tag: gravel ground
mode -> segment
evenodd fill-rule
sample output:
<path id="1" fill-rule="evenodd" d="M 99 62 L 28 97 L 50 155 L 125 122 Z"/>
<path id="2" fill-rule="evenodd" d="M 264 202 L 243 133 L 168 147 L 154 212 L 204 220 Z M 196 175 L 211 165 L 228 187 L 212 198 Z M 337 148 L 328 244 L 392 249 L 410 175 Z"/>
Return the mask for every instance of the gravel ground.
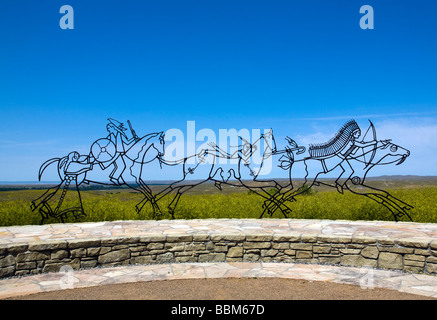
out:
<path id="1" fill-rule="evenodd" d="M 428 300 L 432 298 L 385 289 L 378 288 L 368 289 L 362 289 L 358 286 L 328 282 L 270 278 L 247 278 L 243 279 L 208 279 L 174 280 L 142 282 L 101 286 L 48 292 L 12 298 L 11 300 L 121 300 Z"/>

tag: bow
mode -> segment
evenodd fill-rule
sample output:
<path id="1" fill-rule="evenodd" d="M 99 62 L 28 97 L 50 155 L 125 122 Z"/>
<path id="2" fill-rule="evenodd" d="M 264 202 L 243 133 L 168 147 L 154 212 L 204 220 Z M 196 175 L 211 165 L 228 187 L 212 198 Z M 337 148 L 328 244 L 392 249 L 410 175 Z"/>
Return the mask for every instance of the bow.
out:
<path id="1" fill-rule="evenodd" d="M 370 129 L 372 129 L 373 141 L 376 141 L 376 130 L 372 122 L 369 119 L 370 125 L 365 134 L 363 138 L 362 142 L 364 142 L 366 137 L 369 132 Z M 369 160 L 366 165 L 365 169 L 371 164 L 375 156 L 377 147 L 376 148 L 376 143 L 373 148 L 371 156 Z"/>

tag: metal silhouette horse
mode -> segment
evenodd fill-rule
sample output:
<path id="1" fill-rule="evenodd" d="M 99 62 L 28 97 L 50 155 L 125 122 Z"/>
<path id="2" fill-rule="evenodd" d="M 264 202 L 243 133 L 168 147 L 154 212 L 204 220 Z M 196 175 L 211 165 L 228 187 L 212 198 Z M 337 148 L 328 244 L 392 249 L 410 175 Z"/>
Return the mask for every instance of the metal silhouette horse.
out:
<path id="1" fill-rule="evenodd" d="M 352 120 L 345 124 L 331 140 L 326 143 L 309 146 L 309 152 L 310 156 L 296 159 L 292 150 L 287 150 L 280 160 L 282 169 L 287 171 L 290 182 L 265 203 L 263 214 L 268 213 L 273 214 L 278 208 L 277 204 L 289 201 L 296 201 L 296 197 L 303 194 L 314 185 L 324 185 L 335 188 L 342 194 L 346 190 L 358 195 L 364 196 L 383 205 L 392 213 L 396 221 L 405 214 L 412 222 L 411 216 L 407 213 L 413 207 L 382 190 L 366 185 L 365 180 L 369 171 L 376 166 L 393 164 L 401 165 L 411 153 L 409 151 L 393 143 L 389 140 L 377 140 L 375 128 L 371 120 L 369 128 L 361 141 L 358 140 L 361 135 L 361 131 L 356 122 Z M 337 168 L 341 168 L 341 172 L 333 184 L 319 181 L 328 173 Z M 306 173 L 304 181 L 293 180 L 293 172 L 297 169 L 303 169 Z M 372 133 L 372 138 L 368 141 L 364 141 L 369 133 Z"/>
<path id="2" fill-rule="evenodd" d="M 108 119 L 107 130 L 109 134 L 106 138 L 102 138 L 92 142 L 89 155 L 81 155 L 75 151 L 62 158 L 53 158 L 45 162 L 40 168 L 38 177 L 40 181 L 46 169 L 53 164 L 57 164 L 57 170 L 61 182 L 48 190 L 38 198 L 32 201 L 31 207 L 32 211 L 38 210 L 42 217 L 41 224 L 48 218 L 60 218 L 63 223 L 69 213 L 73 214 L 76 218 L 85 215 L 79 188 L 80 184 L 87 184 L 91 182 L 103 185 L 114 185 L 119 186 L 124 185 L 140 193 L 145 197 L 137 204 L 138 213 L 142 207 L 142 202 L 147 201 L 151 203 L 154 211 L 160 211 L 151 190 L 142 178 L 143 165 L 156 160 L 160 161 L 164 154 L 164 136 L 163 132 L 147 134 L 139 139 L 128 121 L 131 131 L 131 139 L 125 134 L 126 129 L 123 124 L 113 119 Z M 65 208 L 67 191 L 73 189 L 78 196 L 77 205 Z M 112 168 L 109 174 L 110 183 L 100 181 L 93 176 Z"/>
<path id="3" fill-rule="evenodd" d="M 272 129 L 265 133 L 252 143 L 240 137 L 240 144 L 231 148 L 229 152 L 212 143 L 195 154 L 176 161 L 165 161 L 164 132 L 148 134 L 140 138 L 133 129 L 129 120 L 130 134 L 126 134 L 127 129 L 122 122 L 109 118 L 107 126 L 108 135 L 93 142 L 88 155 L 80 155 L 76 150 L 61 158 L 53 158 L 45 162 L 40 168 L 38 177 L 39 181 L 49 165 L 56 164 L 60 183 L 49 189 L 38 198 L 32 201 L 31 209 L 40 213 L 42 217 L 41 224 L 48 218 L 60 218 L 63 223 L 69 213 L 77 218 L 86 215 L 78 186 L 92 182 L 104 185 L 126 186 L 144 195 L 136 207 L 138 214 L 146 204 L 150 202 L 154 216 L 162 213 L 158 205 L 158 201 L 171 193 L 175 193 L 167 209 L 173 218 L 180 198 L 186 192 L 207 181 L 213 182 L 220 191 L 223 184 L 246 188 L 264 199 L 263 210 L 260 219 L 267 213 L 271 216 L 278 211 L 288 218 L 292 211 L 289 205 L 310 188 L 319 185 L 332 187 L 342 194 L 346 191 L 369 198 L 387 208 L 393 215 L 396 221 L 405 215 L 412 221 L 409 211 L 413 207 L 383 190 L 364 184 L 369 171 L 376 166 L 393 164 L 400 165 L 410 155 L 409 151 L 387 140 L 377 140 L 375 127 L 372 122 L 361 140 L 361 130 L 355 121 L 351 120 L 344 124 L 331 140 L 323 144 L 311 145 L 307 148 L 299 145 L 291 138 L 286 138 L 287 146 L 283 149 L 278 151 Z M 157 160 L 163 170 L 169 167 L 180 168 L 180 178 L 159 193 L 153 194 L 143 177 L 147 169 L 146 165 Z M 267 161 L 283 169 L 288 181 L 284 186 L 273 179 L 262 180 L 261 172 Z M 319 180 L 338 167 L 341 173 L 333 183 Z M 74 206 L 65 199 L 69 190 L 77 195 Z M 295 179 L 293 174 L 300 169 L 307 173 L 303 180 Z M 257 150 L 261 156 L 261 164 L 255 165 L 251 158 Z M 102 172 L 106 173 L 110 182 L 102 182 L 94 176 Z M 230 165 L 222 165 L 221 159 L 232 160 Z M 273 194 L 269 191 L 273 188 L 279 191 Z"/>
<path id="4" fill-rule="evenodd" d="M 222 184 L 240 187 L 244 187 L 267 200 L 275 201 L 271 197 L 269 190 L 278 186 L 278 183 L 274 180 L 261 180 L 260 176 L 263 169 L 263 164 L 266 160 L 271 158 L 273 153 L 276 152 L 276 146 L 273 135 L 273 131 L 271 130 L 261 135 L 255 142 L 251 143 L 240 136 L 241 144 L 234 146 L 230 146 L 231 153 L 229 153 L 213 143 L 210 143 L 208 148 L 205 148 L 193 156 L 184 158 L 180 161 L 170 162 L 162 161 L 163 165 L 174 166 L 180 166 L 181 179 L 171 184 L 157 195 L 158 200 L 175 190 L 176 193 L 168 207 L 169 212 L 173 218 L 179 200 L 184 193 L 208 181 L 212 181 L 219 190 L 222 190 Z M 256 150 L 260 150 L 261 162 L 259 166 L 250 159 Z M 285 214 L 290 210 L 285 203 L 278 203 L 278 208 Z M 228 163 L 225 165 L 221 164 L 224 162 Z"/>

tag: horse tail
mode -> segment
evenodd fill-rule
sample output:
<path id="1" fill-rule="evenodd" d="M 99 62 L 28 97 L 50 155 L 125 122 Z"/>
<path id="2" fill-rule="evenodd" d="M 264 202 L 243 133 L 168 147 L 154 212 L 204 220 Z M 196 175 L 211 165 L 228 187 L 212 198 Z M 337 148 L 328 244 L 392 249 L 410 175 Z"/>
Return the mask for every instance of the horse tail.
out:
<path id="1" fill-rule="evenodd" d="M 53 158 L 48 160 L 41 165 L 38 176 L 38 180 L 41 181 L 41 178 L 43 173 L 46 169 L 48 167 L 52 164 L 58 162 L 59 162 L 66 159 L 66 157 L 62 158 Z"/>

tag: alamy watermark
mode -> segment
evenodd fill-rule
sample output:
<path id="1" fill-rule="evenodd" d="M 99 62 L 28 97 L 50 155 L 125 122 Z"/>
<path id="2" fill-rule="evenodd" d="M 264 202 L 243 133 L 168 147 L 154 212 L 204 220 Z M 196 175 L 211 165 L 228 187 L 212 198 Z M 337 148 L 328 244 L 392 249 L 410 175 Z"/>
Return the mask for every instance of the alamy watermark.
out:
<path id="1" fill-rule="evenodd" d="M 59 273 L 63 274 L 62 278 L 60 280 L 59 284 L 61 289 L 73 289 L 74 287 L 74 283 L 78 281 L 77 280 L 74 276 L 74 272 L 73 268 L 69 265 L 63 265 L 60 269 Z"/>
<path id="2" fill-rule="evenodd" d="M 374 289 L 374 269 L 368 268 L 360 268 L 360 274 L 363 274 L 362 278 L 361 276 L 360 279 L 359 284 L 361 288 L 361 289 L 365 290 L 366 289 Z"/>
<path id="3" fill-rule="evenodd" d="M 64 30 L 70 29 L 74 29 L 74 8 L 70 5 L 64 5 L 60 7 L 59 13 L 64 15 L 60 19 L 59 24 L 60 28 Z M 372 6 L 368 5 L 361 6 L 359 12 L 364 15 L 361 17 L 359 22 L 360 28 L 364 30 L 369 29 L 374 29 L 374 10 Z"/>
<path id="4" fill-rule="evenodd" d="M 203 128 L 197 131 L 195 121 L 187 121 L 186 132 L 176 128 L 169 129 L 165 133 L 165 145 L 164 160 L 168 162 L 176 162 L 185 158 L 187 164 L 194 165 L 212 164 L 227 165 L 237 165 L 242 157 L 246 159 L 250 164 L 258 169 L 262 164 L 262 169 L 259 175 L 266 175 L 270 173 L 272 168 L 272 154 L 276 149 L 275 143 L 271 129 L 251 129 L 243 128 L 238 130 L 234 128 L 228 129 L 219 129 L 218 134 L 213 130 L 209 128 Z M 201 155 L 205 154 L 203 163 L 198 163 L 199 158 L 194 155 Z"/>
<path id="5" fill-rule="evenodd" d="M 360 9 L 360 14 L 364 14 L 361 18 L 359 22 L 360 28 L 364 30 L 369 29 L 374 29 L 374 10 L 372 6 L 368 5 L 363 5 Z"/>
<path id="6" fill-rule="evenodd" d="M 60 28 L 64 30 L 69 29 L 74 29 L 74 11 L 72 6 L 68 5 L 64 5 L 60 7 L 59 13 L 64 15 L 60 18 L 59 24 Z"/>

